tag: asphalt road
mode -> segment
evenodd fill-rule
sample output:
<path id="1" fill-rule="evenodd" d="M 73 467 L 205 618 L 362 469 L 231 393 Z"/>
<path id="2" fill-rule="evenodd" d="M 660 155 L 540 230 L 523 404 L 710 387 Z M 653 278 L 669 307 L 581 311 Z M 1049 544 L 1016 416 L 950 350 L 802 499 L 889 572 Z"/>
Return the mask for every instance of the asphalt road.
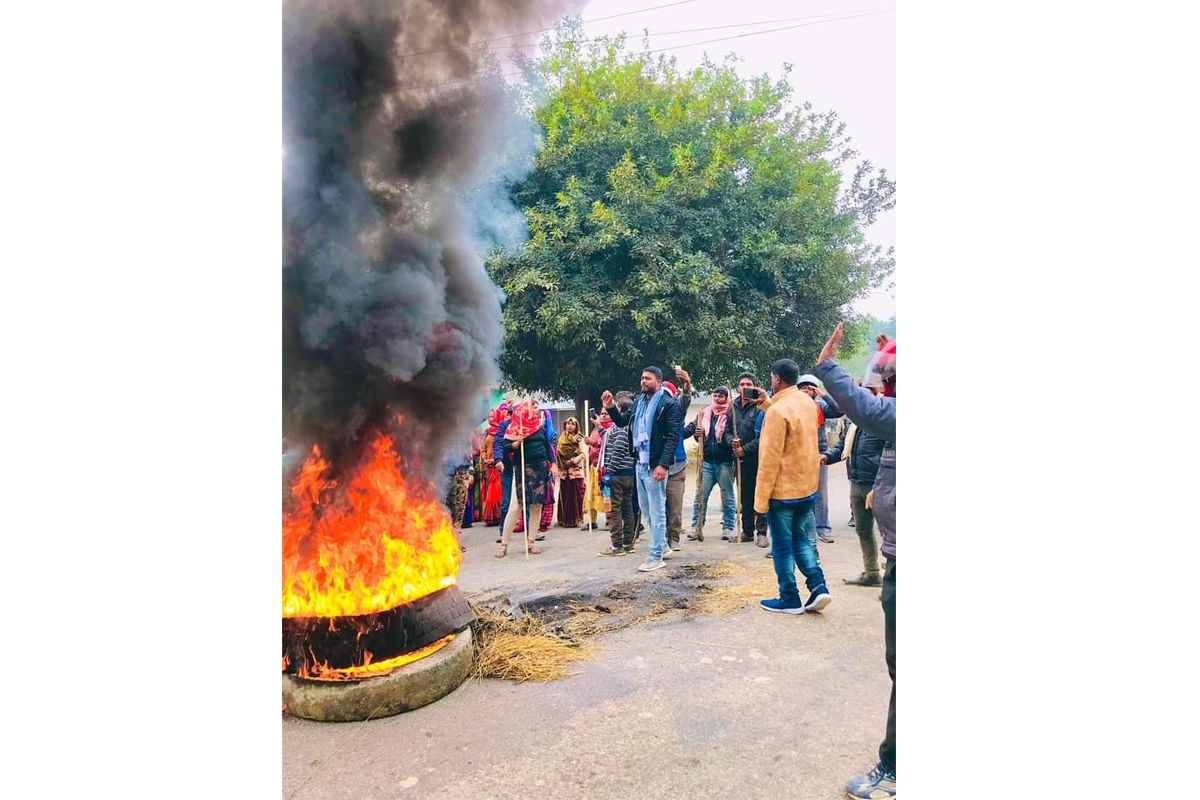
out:
<path id="1" fill-rule="evenodd" d="M 883 656 L 883 620 L 878 589 L 843 586 L 842 578 L 861 571 L 860 550 L 848 520 L 848 487 L 840 464 L 830 473 L 830 508 L 836 543 L 819 547 L 834 601 L 821 615 L 778 616 L 750 606 L 735 613 L 652 622 L 600 637 L 597 660 L 580 664 L 579 674 L 550 684 L 515 684 L 498 681 L 470 682 L 439 702 L 405 715 L 363 723 L 325 724 L 283 717 L 283 798 L 486 800 L 490 798 L 574 798 L 594 800 L 641 798 L 839 798 L 845 778 L 872 767 L 883 731 L 890 688 Z M 516 548 L 503 560 L 493 559 L 495 530 L 476 527 L 463 532 L 468 551 L 459 582 L 474 597 L 505 597 L 517 602 L 577 586 L 631 579 L 646 547 L 643 536 L 638 557 L 603 559 L 595 555 L 607 542 L 607 534 L 552 529 L 542 555 L 525 560 Z M 730 559 L 754 570 L 771 569 L 762 549 L 719 541 L 719 513 L 712 502 L 703 544 L 684 543 L 684 552 L 646 580 L 668 580 L 670 570 L 688 562 Z"/>

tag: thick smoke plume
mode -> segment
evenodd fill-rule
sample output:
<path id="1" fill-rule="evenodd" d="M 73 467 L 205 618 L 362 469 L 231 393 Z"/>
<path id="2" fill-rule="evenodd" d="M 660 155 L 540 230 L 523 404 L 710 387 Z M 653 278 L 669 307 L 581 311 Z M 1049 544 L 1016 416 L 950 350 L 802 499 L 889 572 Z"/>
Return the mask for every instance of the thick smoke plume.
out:
<path id="1" fill-rule="evenodd" d="M 514 178 L 512 135 L 534 142 L 495 78 L 477 81 L 481 52 L 455 48 L 484 39 L 544 27 L 580 3 L 560 0 L 300 0 L 283 5 L 284 126 L 283 409 L 285 440 L 303 449 L 317 442 L 338 467 L 353 458 L 366 433 L 374 429 L 395 430 L 396 415 L 403 415 L 396 442 L 404 456 L 435 475 L 444 450 L 478 422 L 483 390 L 497 379 L 496 361 L 503 336 L 500 292 L 490 281 L 481 258 L 480 231 L 512 227 L 496 209 L 511 210 L 495 176 Z"/>

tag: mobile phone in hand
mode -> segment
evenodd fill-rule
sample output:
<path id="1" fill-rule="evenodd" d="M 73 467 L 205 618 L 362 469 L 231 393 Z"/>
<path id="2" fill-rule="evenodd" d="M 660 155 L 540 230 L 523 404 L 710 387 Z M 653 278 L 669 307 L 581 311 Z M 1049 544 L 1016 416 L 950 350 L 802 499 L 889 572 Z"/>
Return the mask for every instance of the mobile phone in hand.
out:
<path id="1" fill-rule="evenodd" d="M 752 401 L 760 399 L 762 396 L 762 390 L 756 387 L 744 387 L 741 391 L 743 400 Z"/>

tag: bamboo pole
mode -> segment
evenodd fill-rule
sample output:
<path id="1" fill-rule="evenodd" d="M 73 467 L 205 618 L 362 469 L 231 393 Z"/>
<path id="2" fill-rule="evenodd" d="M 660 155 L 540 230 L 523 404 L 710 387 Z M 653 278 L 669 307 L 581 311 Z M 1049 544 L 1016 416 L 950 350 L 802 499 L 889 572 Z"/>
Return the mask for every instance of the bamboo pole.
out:
<path id="1" fill-rule="evenodd" d="M 584 399 L 584 429 L 585 433 L 582 450 L 584 457 L 585 493 L 583 513 L 588 532 L 593 532 L 593 526 L 591 514 L 592 480 L 592 468 L 590 460 L 590 400 Z"/>
<path id="2" fill-rule="evenodd" d="M 740 483 L 741 465 L 741 458 L 735 455 L 735 504 L 736 510 L 734 544 L 741 544 L 742 527 L 741 516 L 742 512 L 741 505 Z M 731 407 L 731 415 L 734 428 L 734 438 L 739 438 L 739 431 L 737 423 L 737 406 L 734 399 L 731 395 L 730 399 Z"/>
<path id="3" fill-rule="evenodd" d="M 699 445 L 697 493 L 698 500 L 697 515 L 697 541 L 703 541 L 703 533 L 704 519 L 707 510 L 706 500 L 703 496 L 704 470 L 704 445 L 703 420 L 707 407 L 701 409 L 696 419 L 697 430 L 700 434 Z"/>
<path id="4" fill-rule="evenodd" d="M 521 471 L 520 475 L 521 483 L 522 515 L 525 522 L 523 528 L 525 555 L 525 559 L 528 559 L 529 553 L 530 529 L 533 522 L 529 517 L 529 509 L 527 504 L 525 459 L 524 448 L 524 439 L 522 438 L 520 445 L 520 449 Z"/>

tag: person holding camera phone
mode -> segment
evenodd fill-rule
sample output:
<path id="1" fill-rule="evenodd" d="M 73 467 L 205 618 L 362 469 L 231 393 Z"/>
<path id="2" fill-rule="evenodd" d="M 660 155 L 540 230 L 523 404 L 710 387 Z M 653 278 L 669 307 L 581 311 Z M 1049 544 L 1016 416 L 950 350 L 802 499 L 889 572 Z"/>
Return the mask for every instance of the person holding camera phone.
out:
<path id="1" fill-rule="evenodd" d="M 741 461 L 741 471 L 739 476 L 742 513 L 741 542 L 755 541 L 758 547 L 768 548 L 766 516 L 754 512 L 754 496 L 757 483 L 758 457 L 758 419 L 761 413 L 758 402 L 764 391 L 757 387 L 754 376 L 746 371 L 737 377 L 738 393 L 735 401 L 737 428 L 733 442 L 734 455 Z"/>

